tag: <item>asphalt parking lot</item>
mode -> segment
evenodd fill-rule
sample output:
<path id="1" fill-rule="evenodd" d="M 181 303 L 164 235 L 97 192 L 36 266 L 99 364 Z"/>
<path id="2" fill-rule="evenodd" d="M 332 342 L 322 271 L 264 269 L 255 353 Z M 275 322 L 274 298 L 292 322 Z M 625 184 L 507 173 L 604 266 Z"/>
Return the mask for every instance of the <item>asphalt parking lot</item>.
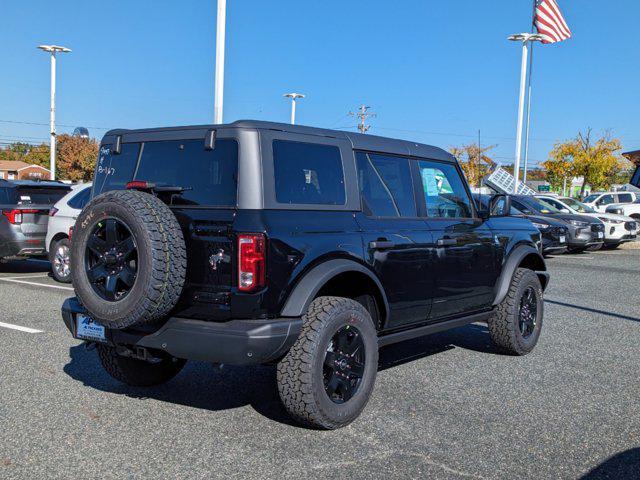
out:
<path id="1" fill-rule="evenodd" d="M 0 478 L 282 478 L 514 478 L 640 478 L 640 419 L 638 370 L 640 366 L 640 250 L 622 250 L 551 258 L 548 263 L 553 279 L 546 296 L 545 325 L 540 343 L 534 353 L 522 358 L 501 356 L 491 348 L 486 326 L 477 324 L 382 349 L 379 375 L 372 399 L 360 419 L 345 429 L 329 432 L 306 430 L 291 423 L 278 401 L 274 367 L 228 367 L 218 370 L 207 364 L 191 363 L 172 381 L 161 387 L 142 389 L 122 386 L 102 371 L 95 353 L 69 337 L 59 315 L 60 303 L 73 292 L 48 277 L 46 262 L 17 262 L 0 265 Z"/>

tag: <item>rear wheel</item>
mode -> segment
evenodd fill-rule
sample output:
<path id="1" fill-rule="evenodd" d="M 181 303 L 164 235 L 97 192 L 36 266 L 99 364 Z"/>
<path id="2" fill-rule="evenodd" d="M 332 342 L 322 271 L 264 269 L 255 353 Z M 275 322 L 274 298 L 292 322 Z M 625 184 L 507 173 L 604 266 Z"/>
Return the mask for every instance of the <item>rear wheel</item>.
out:
<path id="1" fill-rule="evenodd" d="M 53 242 L 50 248 L 50 258 L 49 258 L 52 268 L 52 274 L 57 281 L 63 283 L 71 283 L 70 251 L 70 243 L 68 238 L 63 238 Z"/>
<path id="2" fill-rule="evenodd" d="M 278 365 L 277 372 L 278 388 L 283 404 L 292 417 L 303 424 L 326 429 L 336 429 L 347 425 L 357 418 L 369 400 L 376 379 L 378 358 L 377 333 L 370 315 L 359 303 L 353 300 L 339 297 L 320 297 L 313 301 L 307 313 L 303 318 L 303 329 L 296 343 Z"/>
<path id="3" fill-rule="evenodd" d="M 494 344 L 503 352 L 514 355 L 525 355 L 533 350 L 537 343 L 542 329 L 544 304 L 542 287 L 536 273 L 528 269 L 518 268 L 514 275 L 506 297 L 497 307 L 488 321 L 488 325 L 490 336 Z"/>
<path id="4" fill-rule="evenodd" d="M 130 386 L 149 386 L 158 385 L 167 382 L 180 372 L 187 361 L 175 358 L 167 358 L 157 359 L 153 362 L 131 358 L 120 355 L 117 351 L 116 347 L 106 345 L 98 344 L 96 348 L 101 363 L 106 372 L 115 379 Z"/>

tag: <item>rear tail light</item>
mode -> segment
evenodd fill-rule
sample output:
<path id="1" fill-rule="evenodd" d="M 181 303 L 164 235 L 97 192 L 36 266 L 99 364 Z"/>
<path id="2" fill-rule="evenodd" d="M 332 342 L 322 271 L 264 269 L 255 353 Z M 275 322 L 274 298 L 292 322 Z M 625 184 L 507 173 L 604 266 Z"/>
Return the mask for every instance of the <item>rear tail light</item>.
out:
<path id="1" fill-rule="evenodd" d="M 245 292 L 250 292 L 258 289 L 264 287 L 265 283 L 266 257 L 266 239 L 264 234 L 243 234 L 238 236 L 238 290 Z"/>
<path id="2" fill-rule="evenodd" d="M 49 211 L 49 216 L 52 217 L 53 217 L 58 213 L 59 209 L 52 207 Z"/>
<path id="3" fill-rule="evenodd" d="M 8 220 L 12 224 L 17 225 L 23 223 L 23 214 L 36 214 L 40 212 L 39 210 L 35 209 L 15 209 L 11 210 L 3 210 L 2 213 Z"/>

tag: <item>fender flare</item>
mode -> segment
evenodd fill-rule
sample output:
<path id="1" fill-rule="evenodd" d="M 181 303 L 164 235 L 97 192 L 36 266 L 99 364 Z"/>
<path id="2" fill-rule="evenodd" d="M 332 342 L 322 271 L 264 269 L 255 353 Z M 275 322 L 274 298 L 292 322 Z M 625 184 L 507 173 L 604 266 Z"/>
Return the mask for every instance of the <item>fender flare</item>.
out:
<path id="1" fill-rule="evenodd" d="M 543 289 L 546 289 L 549 279 L 549 275 L 546 270 L 546 265 L 543 257 L 537 249 L 529 245 L 520 245 L 513 249 L 504 265 L 502 271 L 495 288 L 496 293 L 493 304 L 494 306 L 503 301 L 508 292 L 513 277 L 518 267 L 524 258 L 532 254 L 536 256 L 540 259 L 542 265 L 545 265 L 544 270 L 536 270 L 535 272 L 538 276 L 541 282 Z"/>
<path id="2" fill-rule="evenodd" d="M 281 313 L 282 317 L 298 317 L 303 315 L 307 311 L 310 304 L 320 290 L 326 283 L 337 275 L 347 272 L 358 272 L 364 274 L 374 282 L 384 303 L 386 318 L 388 318 L 389 312 L 389 307 L 383 286 L 374 273 L 362 265 L 352 260 L 344 259 L 334 259 L 321 264 L 313 268 L 303 276 L 289 295 L 287 300 Z"/>

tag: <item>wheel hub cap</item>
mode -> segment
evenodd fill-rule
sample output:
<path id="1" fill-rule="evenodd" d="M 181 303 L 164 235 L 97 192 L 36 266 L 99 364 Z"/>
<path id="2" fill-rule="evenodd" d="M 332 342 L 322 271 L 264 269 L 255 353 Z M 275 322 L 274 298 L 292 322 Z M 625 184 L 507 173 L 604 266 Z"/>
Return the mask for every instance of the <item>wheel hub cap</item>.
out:
<path id="1" fill-rule="evenodd" d="M 533 287 L 528 287 L 523 293 L 520 301 L 519 316 L 519 325 L 520 331 L 523 337 L 526 338 L 532 335 L 536 329 L 537 321 L 537 314 L 538 308 L 537 299 L 537 295 Z"/>
<path id="2" fill-rule="evenodd" d="M 328 345 L 323 366 L 323 373 L 325 390 L 330 399 L 335 403 L 340 404 L 349 401 L 357 392 L 362 382 L 365 366 L 365 348 L 361 333 L 357 328 L 350 326 L 344 326 L 335 333 Z"/>

